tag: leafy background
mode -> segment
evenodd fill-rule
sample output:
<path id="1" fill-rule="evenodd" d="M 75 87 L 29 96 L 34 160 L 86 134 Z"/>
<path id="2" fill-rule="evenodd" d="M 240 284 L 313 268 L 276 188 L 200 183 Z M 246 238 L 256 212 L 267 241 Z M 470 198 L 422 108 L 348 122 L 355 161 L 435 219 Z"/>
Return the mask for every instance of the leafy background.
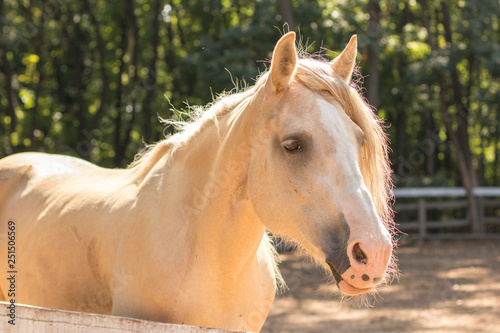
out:
<path id="1" fill-rule="evenodd" d="M 395 184 L 399 186 L 457 186 L 498 185 L 500 174 L 500 40 L 498 0 L 466 1 L 409 0 L 405 1 L 344 0 L 334 1 L 262 0 L 258 1 L 132 0 L 114 1 L 88 0 L 0 0 L 0 157 L 23 151 L 39 151 L 75 155 L 107 167 L 125 167 L 145 144 L 161 140 L 174 129 L 162 125 L 157 119 L 172 117 L 171 106 L 182 110 L 187 105 L 202 105 L 211 101 L 214 94 L 233 88 L 235 82 L 252 84 L 255 77 L 265 69 L 275 43 L 285 29 L 296 30 L 309 53 L 321 52 L 331 56 L 342 50 L 352 34 L 357 34 L 359 41 L 358 60 L 365 97 L 377 108 L 378 115 L 386 120 L 391 142 Z"/>

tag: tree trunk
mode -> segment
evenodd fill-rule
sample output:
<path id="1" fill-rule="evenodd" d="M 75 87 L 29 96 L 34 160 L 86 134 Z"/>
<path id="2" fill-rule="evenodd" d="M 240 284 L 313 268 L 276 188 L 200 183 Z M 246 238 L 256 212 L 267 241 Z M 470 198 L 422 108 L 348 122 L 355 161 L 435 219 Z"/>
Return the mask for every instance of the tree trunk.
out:
<path id="1" fill-rule="evenodd" d="M 17 118 L 15 113 L 15 109 L 17 105 L 17 93 L 12 85 L 13 77 L 12 69 L 9 61 L 7 55 L 8 49 L 6 44 L 5 44 L 0 37 L 1 67 L 3 72 L 5 76 L 6 97 L 7 101 L 6 112 L 10 119 L 10 123 L 8 136 L 9 136 L 16 131 L 17 122 Z M 14 153 L 18 151 L 18 147 L 14 145 L 9 141 L 9 145 L 7 153 Z M 2 24 L 0 24 L 0 31 L 2 28 Z"/>
<path id="2" fill-rule="evenodd" d="M 290 0 L 280 0 L 279 2 L 279 6 L 282 18 L 282 20 L 284 24 L 288 24 L 289 28 L 289 31 L 293 31 L 295 28 L 295 21 L 293 16 L 292 7 Z"/>
<path id="3" fill-rule="evenodd" d="M 152 37 L 153 55 L 150 62 L 148 70 L 148 77 L 146 81 L 146 89 L 147 91 L 144 106 L 142 111 L 144 116 L 144 140 L 147 144 L 151 140 L 152 134 L 151 117 L 154 96 L 156 92 L 156 84 L 157 80 L 156 65 L 158 58 L 159 32 L 159 19 L 161 11 L 161 0 L 155 0 L 153 7 Z"/>
<path id="4" fill-rule="evenodd" d="M 370 16 L 368 26 L 368 34 L 369 40 L 367 66 L 368 73 L 367 82 L 367 98 L 371 105 L 378 109 L 379 103 L 379 37 L 380 15 L 380 9 L 379 2 L 375 0 L 369 0 L 368 5 L 368 10 Z"/>
<path id="5" fill-rule="evenodd" d="M 453 63 L 450 69 L 451 81 L 451 86 L 453 93 L 453 99 L 457 114 L 458 122 L 457 131 L 459 143 L 468 164 L 467 168 L 470 170 L 470 177 L 472 178 L 472 182 L 476 187 L 478 183 L 478 179 L 477 174 L 474 169 L 472 163 L 472 154 L 470 149 L 468 129 L 468 121 L 469 111 L 463 102 L 463 88 L 460 82 L 458 72 L 456 65 L 452 59 L 450 59 Z M 449 10 L 447 5 L 445 2 L 441 2 L 443 13 L 443 26 L 445 30 L 445 38 L 449 46 L 452 44 L 452 35 Z"/>
<path id="6" fill-rule="evenodd" d="M 17 98 L 18 94 L 12 84 L 13 78 L 13 73 L 11 65 L 9 60 L 7 56 L 8 51 L 9 51 L 6 39 L 0 37 L 0 66 L 5 76 L 5 92 L 7 101 L 6 112 L 10 119 L 10 123 L 8 136 L 9 136 L 16 131 L 17 122 L 17 118 L 15 113 L 15 109 L 17 106 Z M 13 145 L 9 140 L 9 147 L 7 147 L 7 154 L 14 153 L 18 151 L 18 147 Z M 4 1 L 0 0 L 0 18 L 5 17 L 4 16 Z M 0 31 L 3 31 L 4 24 L 4 20 L 0 19 Z"/>
<path id="7" fill-rule="evenodd" d="M 130 53 L 130 64 L 129 69 L 132 68 L 132 72 L 128 72 L 129 76 L 128 93 L 131 98 L 130 104 L 132 108 L 131 112 L 132 114 L 130 121 L 123 128 L 123 135 L 119 134 L 120 139 L 116 141 L 116 148 L 115 163 L 117 167 L 121 167 L 123 163 L 128 145 L 130 143 L 131 131 L 132 129 L 136 111 L 137 93 L 136 89 L 138 84 L 138 55 L 139 51 L 138 42 L 139 42 L 137 20 L 134 11 L 134 5 L 133 0 L 127 0 L 126 3 L 125 15 L 124 19 L 130 24 L 125 27 L 123 34 L 123 37 L 128 39 L 127 48 L 124 52 Z M 120 130 L 122 124 L 120 119 Z M 124 60 L 122 56 L 122 66 Z"/>
<path id="8" fill-rule="evenodd" d="M 458 79 L 458 73 L 455 78 L 451 73 L 452 87 L 452 91 L 455 105 L 459 119 L 459 125 L 457 132 L 453 128 L 453 120 L 449 110 L 449 106 L 446 94 L 448 87 L 445 83 L 445 79 L 442 73 L 438 73 L 439 95 L 441 109 L 448 136 L 453 144 L 457 161 L 459 172 L 461 177 L 462 183 L 466 190 L 470 213 L 473 232 L 480 232 L 478 206 L 473 194 L 473 188 L 478 186 L 477 177 L 476 173 L 472 166 L 469 142 L 467 137 L 467 141 L 460 137 L 463 133 L 464 127 L 467 132 L 467 119 L 464 112 L 467 110 L 458 111 L 461 110 L 457 106 L 458 100 L 461 96 L 460 87 Z M 434 54 L 437 48 L 432 38 L 425 0 L 418 0 L 421 6 L 422 20 L 424 27 L 427 30 L 429 46 Z M 443 25 L 447 25 L 445 32 L 447 41 L 451 43 L 451 32 L 449 14 L 446 4 L 443 7 Z M 464 107 L 460 100 L 460 106 Z"/>
<path id="9" fill-rule="evenodd" d="M 431 177 L 435 176 L 436 162 L 438 146 L 435 141 L 434 138 L 435 125 L 433 115 L 431 110 L 427 109 L 425 112 L 425 126 L 426 140 L 431 146 L 425 147 L 426 163 L 426 174 Z"/>
<path id="10" fill-rule="evenodd" d="M 122 75 L 125 69 L 125 57 L 127 50 L 127 31 L 128 27 L 127 22 L 127 18 L 123 16 L 121 24 L 121 39 L 120 48 L 122 52 L 120 56 L 120 64 L 116 79 L 117 83 L 116 103 L 114 103 L 116 114 L 114 121 L 115 125 L 114 131 L 114 135 L 115 167 L 120 167 L 122 162 L 123 157 L 122 148 L 122 119 L 123 97 L 123 92 Z"/>
<path id="11" fill-rule="evenodd" d="M 30 144 L 30 150 L 36 149 L 35 139 L 35 131 L 38 127 L 37 116 L 39 112 L 39 102 L 42 88 L 44 81 L 44 73 L 43 69 L 44 63 L 44 59 L 43 48 L 45 44 L 43 39 L 44 35 L 43 31 L 44 23 L 44 15 L 42 11 L 40 22 L 38 28 L 38 32 L 33 41 L 35 48 L 35 52 L 39 58 L 37 65 L 38 74 L 39 72 L 38 82 L 35 88 L 34 105 L 31 114 Z"/>
<path id="12" fill-rule="evenodd" d="M 458 166 L 462 181 L 462 183 L 466 190 L 470 213 L 473 231 L 475 232 L 479 231 L 478 224 L 479 220 L 477 203 L 473 194 L 473 187 L 479 186 L 471 175 L 474 171 L 469 169 L 469 164 L 463 150 L 460 148 L 460 141 L 457 134 L 453 128 L 452 123 L 451 116 L 448 111 L 448 106 L 446 100 L 444 84 L 440 83 L 440 103 L 447 132 L 455 148 L 455 152 Z"/>
<path id="13" fill-rule="evenodd" d="M 90 160 L 91 145 L 90 147 L 89 137 L 86 125 L 86 110 L 84 97 L 84 93 L 86 89 L 83 81 L 84 79 L 84 62 L 83 52 L 81 45 L 85 43 L 81 41 L 83 37 L 81 31 L 80 24 L 79 22 L 74 24 L 74 33 L 71 50 L 72 50 L 72 56 L 75 62 L 75 69 L 74 78 L 75 82 L 77 110 L 76 109 L 78 124 L 78 135 L 77 152 L 83 159 Z"/>
<path id="14" fill-rule="evenodd" d="M 70 57 L 64 53 L 62 56 L 57 56 L 54 58 L 52 58 L 54 63 L 53 65 L 55 73 L 55 76 L 58 88 L 56 90 L 57 97 L 59 106 L 58 111 L 64 114 L 71 111 L 71 104 L 67 90 L 68 83 L 66 82 L 67 77 L 66 73 L 63 73 L 62 68 L 65 59 Z M 60 10 L 56 12 L 54 17 L 55 21 L 60 23 L 60 30 L 64 32 L 66 39 L 63 43 L 69 43 L 70 38 L 68 33 L 66 27 L 69 23 L 63 18 L 62 11 Z"/>
<path id="15" fill-rule="evenodd" d="M 98 125 L 104 114 L 104 107 L 106 104 L 108 98 L 109 84 L 109 78 L 106 70 L 105 63 L 105 47 L 101 32 L 100 25 L 93 11 L 89 0 L 83 0 L 82 2 L 84 10 L 88 13 L 91 22 L 94 28 L 96 36 L 97 49 L 99 56 L 99 60 L 101 75 L 101 79 L 102 83 L 100 95 L 100 103 L 95 115 L 94 116 L 92 122 L 91 130 L 97 129 Z"/>
<path id="16" fill-rule="evenodd" d="M 137 23 L 137 18 L 135 14 L 134 0 L 127 0 L 128 8 L 128 16 L 131 23 L 129 31 L 129 45 L 131 57 L 132 72 L 129 72 L 129 77 L 133 78 L 129 82 L 129 94 L 132 98 L 131 103 L 132 109 L 131 114 L 132 116 L 125 129 L 125 136 L 123 142 L 123 158 L 125 158 L 126 150 L 130 142 L 132 128 L 134 124 L 137 111 L 137 99 L 139 94 L 138 90 L 139 84 L 139 65 L 138 61 L 139 57 L 139 27 Z"/>
<path id="17" fill-rule="evenodd" d="M 396 116 L 396 122 L 395 126 L 396 134 L 396 139 L 393 143 L 395 147 L 396 158 L 394 159 L 394 163 L 395 170 L 400 170 L 401 161 L 405 161 L 405 155 L 404 157 L 406 138 L 407 118 L 407 107 L 405 82 L 407 63 L 407 58 L 402 51 L 398 53 L 397 60 L 397 71 L 399 76 L 398 81 L 399 83 L 398 92 L 394 97 L 394 104 Z M 396 32 L 401 36 L 403 45 L 405 41 L 403 29 L 407 21 L 408 4 L 405 4 L 405 16 L 402 15 L 396 27 Z"/>
<path id="18" fill-rule="evenodd" d="M 497 109 L 497 117 L 496 134 L 493 141 L 494 143 L 495 151 L 495 155 L 493 165 L 493 181 L 492 185 L 498 185 L 500 179 L 499 175 L 500 171 L 500 146 L 499 141 L 500 125 L 500 109 Z"/>

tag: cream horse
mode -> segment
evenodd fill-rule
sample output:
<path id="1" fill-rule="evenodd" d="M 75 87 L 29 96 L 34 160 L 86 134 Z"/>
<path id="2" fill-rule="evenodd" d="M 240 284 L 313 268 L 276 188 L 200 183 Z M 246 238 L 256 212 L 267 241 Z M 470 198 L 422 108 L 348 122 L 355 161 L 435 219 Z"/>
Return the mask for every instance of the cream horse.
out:
<path id="1" fill-rule="evenodd" d="M 105 169 L 73 157 L 35 153 L 16 154 L 0 160 L 0 272 L 1 300 L 8 301 L 7 260 L 7 222 L 16 223 L 16 302 L 52 308 L 110 314 L 156 321 L 259 332 L 266 319 L 280 281 L 274 250 L 266 235 L 266 230 L 293 238 L 331 273 L 342 294 L 355 295 L 369 292 L 387 277 L 392 250 L 388 193 L 390 186 L 386 139 L 378 119 L 350 83 L 355 61 L 357 44 L 355 35 L 342 54 L 329 63 L 310 59 L 298 59 L 294 33 L 287 33 L 276 44 L 269 71 L 263 74 L 252 88 L 219 99 L 197 120 L 172 137 L 155 145 L 127 169 Z"/>

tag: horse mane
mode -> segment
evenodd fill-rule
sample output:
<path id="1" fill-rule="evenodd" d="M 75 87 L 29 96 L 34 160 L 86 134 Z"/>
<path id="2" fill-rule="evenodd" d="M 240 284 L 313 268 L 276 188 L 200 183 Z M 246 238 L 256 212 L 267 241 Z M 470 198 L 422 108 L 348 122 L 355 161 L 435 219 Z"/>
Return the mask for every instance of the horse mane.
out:
<path id="1" fill-rule="evenodd" d="M 266 80 L 261 77 L 256 80 L 256 84 L 252 86 L 245 85 L 241 88 L 237 86 L 229 92 L 224 92 L 220 94 L 210 103 L 204 106 L 191 106 L 187 104 L 187 109 L 183 111 L 172 108 L 174 115 L 171 119 L 160 118 L 160 122 L 175 128 L 175 133 L 167 136 L 164 140 L 158 142 L 147 146 L 134 156 L 134 160 L 127 168 L 134 168 L 153 157 L 160 146 L 167 145 L 172 151 L 179 147 L 187 144 L 200 132 L 209 126 L 214 126 L 218 127 L 218 119 L 224 116 L 232 111 L 236 108 L 248 104 L 245 102 L 255 97 L 256 91 L 264 85 Z"/>

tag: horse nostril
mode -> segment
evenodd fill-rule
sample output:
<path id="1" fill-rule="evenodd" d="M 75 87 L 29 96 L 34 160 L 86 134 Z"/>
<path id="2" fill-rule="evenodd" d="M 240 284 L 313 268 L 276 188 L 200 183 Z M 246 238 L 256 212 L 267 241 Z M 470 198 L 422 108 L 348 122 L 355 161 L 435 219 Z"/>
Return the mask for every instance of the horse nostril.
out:
<path id="1" fill-rule="evenodd" d="M 353 256 L 356 261 L 362 264 L 366 264 L 368 263 L 368 259 L 365 253 L 361 248 L 360 243 L 356 243 L 353 247 L 352 252 L 353 252 Z"/>

